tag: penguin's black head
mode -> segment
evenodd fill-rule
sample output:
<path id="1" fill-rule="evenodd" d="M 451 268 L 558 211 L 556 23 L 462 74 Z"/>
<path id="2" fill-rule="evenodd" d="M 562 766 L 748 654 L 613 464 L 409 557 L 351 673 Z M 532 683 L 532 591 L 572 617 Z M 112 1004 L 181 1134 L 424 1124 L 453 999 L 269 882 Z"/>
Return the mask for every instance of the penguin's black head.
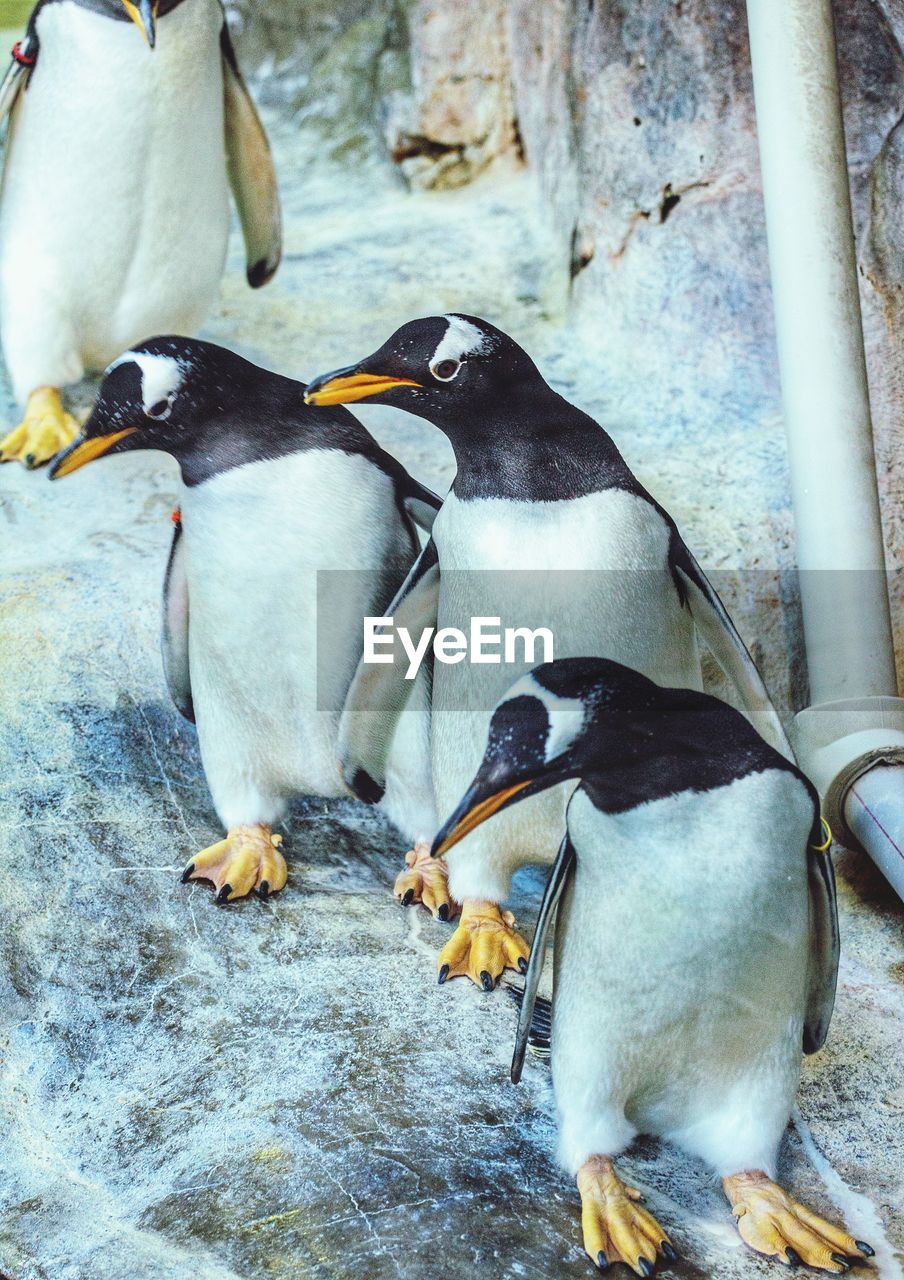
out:
<path id="1" fill-rule="evenodd" d="M 667 718 L 679 711 L 705 709 L 716 700 L 695 691 L 663 689 L 643 675 L 616 662 L 598 658 L 568 658 L 541 665 L 515 683 L 495 709 L 490 723 L 487 747 L 479 770 L 459 805 L 440 830 L 432 847 L 434 856 L 444 853 L 489 817 L 506 806 L 567 780 L 599 773 L 633 758 L 639 761 L 657 753 L 669 734 L 659 732 Z"/>
<path id="2" fill-rule="evenodd" d="M 451 314 L 412 321 L 398 329 L 381 348 L 359 363 L 315 378 L 308 386 L 306 402 L 315 406 L 369 400 L 402 408 L 440 424 L 472 418 L 474 407 L 497 401 L 504 405 L 527 392 L 534 394 L 546 385 L 529 355 L 506 334 L 484 320 L 470 316 Z"/>
<path id="3" fill-rule="evenodd" d="M 194 445 L 200 424 L 225 410 L 237 386 L 262 372 L 241 358 L 213 344 L 194 339 L 168 336 L 153 338 L 122 354 L 106 371 L 92 413 L 77 438 L 53 460 L 49 473 L 50 480 L 66 476 L 100 456 L 140 449 L 159 449 L 179 458 Z"/>

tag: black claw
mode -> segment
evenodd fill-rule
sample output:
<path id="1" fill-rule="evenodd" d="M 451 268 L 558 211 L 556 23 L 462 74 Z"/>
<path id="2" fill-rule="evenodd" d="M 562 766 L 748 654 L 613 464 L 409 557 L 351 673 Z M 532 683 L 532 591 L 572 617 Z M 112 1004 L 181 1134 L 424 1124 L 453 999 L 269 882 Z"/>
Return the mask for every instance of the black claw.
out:
<path id="1" fill-rule="evenodd" d="M 440 920 L 444 922 L 448 921 L 449 915 L 449 907 L 447 903 L 443 903 L 439 906 L 437 914 Z"/>
<path id="2" fill-rule="evenodd" d="M 660 1250 L 667 1261 L 671 1263 L 677 1262 L 680 1256 L 678 1252 L 671 1243 L 667 1241 L 663 1241 L 660 1246 Z"/>
<path id="3" fill-rule="evenodd" d="M 528 961 L 523 957 L 519 957 L 517 963 L 518 970 L 523 975 L 527 973 L 528 967 Z"/>
<path id="4" fill-rule="evenodd" d="M 600 1251 L 597 1256 L 596 1262 L 599 1270 L 606 1271 L 610 1265 L 608 1260 L 604 1252 Z"/>
<path id="5" fill-rule="evenodd" d="M 851 1267 L 851 1259 L 839 1253 L 835 1252 L 830 1255 L 835 1263 L 842 1266 L 847 1270 Z"/>
<path id="6" fill-rule="evenodd" d="M 193 874 L 195 869 L 194 863 L 190 863 L 183 872 L 181 876 L 181 883 L 184 884 L 188 882 Z"/>
<path id="7" fill-rule="evenodd" d="M 35 464 L 35 455 L 32 453 L 28 453 L 25 457 L 25 464 L 27 468 L 32 469 Z"/>
<path id="8" fill-rule="evenodd" d="M 232 889 L 231 884 L 225 883 L 218 892 L 215 900 L 217 904 L 221 904 L 227 902 Z"/>
<path id="9" fill-rule="evenodd" d="M 864 1255 L 868 1257 L 874 1256 L 875 1250 L 870 1245 L 863 1241 L 855 1240 L 856 1248 Z"/>
<path id="10" fill-rule="evenodd" d="M 259 885 L 257 891 L 260 898 L 264 900 L 268 898 L 270 890 L 268 880 L 262 880 Z"/>
<path id="11" fill-rule="evenodd" d="M 402 905 L 405 907 L 409 906 L 413 900 L 414 896 L 414 888 L 409 888 L 402 897 Z"/>
<path id="12" fill-rule="evenodd" d="M 800 1266 L 802 1261 L 799 1255 L 793 1247 L 789 1246 L 786 1249 L 785 1256 L 788 1263 L 792 1268 L 796 1268 Z"/>
<path id="13" fill-rule="evenodd" d="M 482 987 L 485 992 L 489 992 L 493 991 L 495 983 L 489 972 L 484 970 L 480 974 L 480 978 Z"/>
<path id="14" fill-rule="evenodd" d="M 638 1264 L 644 1276 L 648 1278 L 652 1276 L 654 1272 L 654 1266 L 646 1257 L 640 1257 L 638 1260 Z"/>
<path id="15" fill-rule="evenodd" d="M 448 977 L 450 966 L 447 964 L 443 964 L 439 972 L 438 981 L 439 985 L 443 985 Z"/>

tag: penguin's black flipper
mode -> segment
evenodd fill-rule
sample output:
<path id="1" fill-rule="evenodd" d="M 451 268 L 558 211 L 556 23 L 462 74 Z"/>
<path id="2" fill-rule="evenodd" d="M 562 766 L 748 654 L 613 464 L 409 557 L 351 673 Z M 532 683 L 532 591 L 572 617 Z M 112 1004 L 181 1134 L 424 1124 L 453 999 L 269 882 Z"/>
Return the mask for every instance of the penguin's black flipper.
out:
<path id="1" fill-rule="evenodd" d="M 227 26 L 224 20 L 221 36 L 224 87 L 225 127 L 228 174 L 242 228 L 246 249 L 247 279 L 252 288 L 257 288 L 267 283 L 278 267 L 282 251 L 282 224 L 278 186 L 268 139 L 240 71 Z"/>
<path id="2" fill-rule="evenodd" d="M 825 1042 L 834 1008 L 840 952 L 840 942 L 834 869 L 829 848 L 822 849 L 811 843 L 807 851 L 810 918 L 810 967 L 803 1033 L 803 1050 L 807 1055 L 818 1051 Z M 815 829 L 821 829 L 818 820 Z"/>
<path id="3" fill-rule="evenodd" d="M 415 479 L 392 454 L 376 446 L 373 456 L 374 460 L 393 480 L 396 492 L 396 499 L 401 511 L 421 529 L 427 533 L 431 533 L 435 518 L 442 506 L 442 500 L 438 495 Z"/>
<path id="4" fill-rule="evenodd" d="M 442 500 L 434 493 L 406 473 L 406 485 L 403 499 L 405 508 L 412 520 L 427 533 L 431 532 L 436 517 L 442 505 Z"/>
<path id="5" fill-rule="evenodd" d="M 393 662 L 377 664 L 360 662 L 346 699 L 339 730 L 339 756 L 344 780 L 354 794 L 367 803 L 378 804 L 385 790 L 387 758 L 398 722 L 416 682 L 405 678 L 408 662 L 397 643 Z M 404 627 L 414 636 L 419 636 L 425 627 L 436 627 L 439 596 L 439 565 L 435 543 L 429 539 L 385 614 L 394 618 L 395 628 Z"/>
<path id="6" fill-rule="evenodd" d="M 511 1069 L 511 1078 L 514 1084 L 520 1081 L 526 1051 L 531 1031 L 540 979 L 542 973 L 549 930 L 555 916 L 562 893 L 573 875 L 576 865 L 576 855 L 567 832 L 548 876 L 539 912 L 525 980 Z"/>
<path id="7" fill-rule="evenodd" d="M 191 722 L 195 722 L 189 668 L 189 598 L 181 524 L 177 520 L 164 581 L 161 643 L 164 673 L 173 702 L 180 713 Z"/>
<path id="8" fill-rule="evenodd" d="M 550 1055 L 552 1000 L 537 995 L 528 1038 L 528 1050 L 545 1061 Z M 514 981 L 505 980 L 504 985 L 510 997 L 520 1011 L 524 998 L 524 988 L 517 986 Z"/>
<path id="9" fill-rule="evenodd" d="M 719 597 L 691 552 L 675 528 L 670 551 L 673 572 L 684 593 L 696 627 L 727 677 L 733 682 L 751 722 L 765 740 L 790 761 L 794 763 L 794 756 L 783 727 L 760 674 L 743 640 Z"/>

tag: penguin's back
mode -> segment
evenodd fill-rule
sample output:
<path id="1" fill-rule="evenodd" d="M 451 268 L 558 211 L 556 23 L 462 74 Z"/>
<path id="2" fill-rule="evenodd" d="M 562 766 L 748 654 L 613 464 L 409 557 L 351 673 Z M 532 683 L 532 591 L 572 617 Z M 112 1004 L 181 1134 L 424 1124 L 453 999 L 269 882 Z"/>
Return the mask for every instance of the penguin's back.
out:
<path id="1" fill-rule="evenodd" d="M 151 331 L 192 331 L 200 323 L 218 288 L 229 229 L 229 201 L 224 149 L 223 84 L 219 35 L 223 19 L 218 0 L 187 0 L 160 18 L 157 47 L 151 52 L 132 22 L 119 22 L 69 0 L 43 4 L 35 22 L 41 49 L 27 88 L 20 96 L 12 118 L 0 202 L 0 297 L 4 337 L 10 329 L 30 329 L 46 348 L 58 335 L 47 332 L 48 316 L 58 312 L 60 333 L 74 331 L 84 366 L 101 367 Z M 28 356 L 13 350 L 11 364 L 28 364 Z M 14 368 L 16 382 L 29 379 Z"/>

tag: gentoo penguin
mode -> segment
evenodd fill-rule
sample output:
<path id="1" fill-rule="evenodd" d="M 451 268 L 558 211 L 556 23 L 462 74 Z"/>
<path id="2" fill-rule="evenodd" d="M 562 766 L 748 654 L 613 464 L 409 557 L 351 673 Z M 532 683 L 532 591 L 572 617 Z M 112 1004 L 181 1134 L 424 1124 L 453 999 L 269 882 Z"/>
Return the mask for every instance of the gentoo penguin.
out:
<path id="1" fill-rule="evenodd" d="M 529 631 L 543 627 L 553 634 L 553 653 L 516 649 L 520 663 L 463 662 L 435 664 L 432 713 L 433 767 L 437 806 L 448 811 L 480 762 L 492 707 L 520 670 L 527 671 L 543 658 L 591 654 L 620 660 L 667 686 L 700 687 L 697 629 L 739 690 L 749 712 L 776 744 L 785 744 L 783 731 L 752 661 L 731 621 L 666 511 L 641 487 L 603 427 L 551 389 L 521 346 L 489 323 L 471 316 L 446 315 L 404 324 L 378 351 L 357 365 L 315 379 L 308 388 L 307 402 L 324 406 L 369 398 L 407 409 L 440 427 L 453 445 L 458 471 L 411 582 L 418 599 L 407 608 L 439 627 L 468 631 L 472 618 L 493 618 Z M 560 788 L 513 812 L 461 845 L 448 865 L 451 896 L 463 904 L 460 925 L 439 957 L 439 981 L 464 973 L 489 991 L 505 966 L 524 968 L 529 949 L 500 905 L 509 894 L 512 872 L 525 862 L 552 863 L 563 834 L 566 788 Z M 383 720 L 383 746 L 391 739 L 392 715 L 404 704 L 405 672 L 402 664 L 379 668 L 385 687 L 378 689 L 376 668 L 362 669 L 349 697 L 355 711 L 343 744 L 347 780 L 360 795 L 367 776 L 376 795 L 386 767 L 375 725 Z"/>
<path id="2" fill-rule="evenodd" d="M 580 780 L 567 809 L 567 832 L 550 876 L 525 988 L 513 1075 L 517 1080 L 550 917 L 561 894 L 555 939 L 551 1061 L 559 1125 L 559 1157 L 581 1190 L 584 1246 L 601 1270 L 622 1261 L 643 1277 L 651 1275 L 658 1256 L 678 1258 L 666 1232 L 618 1177 L 612 1162 L 639 1133 L 664 1137 L 711 1165 L 720 1176 L 743 1240 L 762 1254 L 839 1273 L 873 1250 L 803 1206 L 774 1182 L 778 1148 L 797 1090 L 801 1053 L 818 1050 L 825 1038 L 834 1002 L 838 950 L 833 871 L 815 789 L 797 768 L 764 741 L 744 717 L 722 701 L 695 690 L 663 688 L 621 664 L 597 658 L 572 658 L 541 665 L 514 685 L 493 713 L 485 753 L 470 787 L 435 839 L 439 855 L 500 810 L 562 782 Z"/>
<path id="3" fill-rule="evenodd" d="M 229 233 L 229 188 L 231 184 L 246 240 L 248 284 L 256 288 L 272 277 L 280 259 L 281 223 L 277 187 L 267 139 L 236 62 L 219 0 L 38 0 L 0 90 L 0 120 L 11 114 L 0 198 L 0 326 L 3 348 L 16 399 L 27 405 L 21 425 L 0 441 L 0 461 L 21 460 L 31 467 L 46 461 L 73 438 L 78 424 L 63 408 L 59 389 L 80 379 L 86 370 L 102 370 L 120 352 L 148 335 L 167 331 L 194 333 L 217 296 Z"/>
<path id="4" fill-rule="evenodd" d="M 304 385 L 262 369 L 211 343 L 170 336 L 146 341 L 118 358 L 104 376 L 95 408 L 79 437 L 52 463 L 51 479 L 68 475 L 96 457 L 138 449 L 159 449 L 176 458 L 182 474 L 180 509 L 164 586 L 162 647 L 166 680 L 178 710 L 196 723 L 205 773 L 226 837 L 193 857 L 182 878 L 212 880 L 221 903 L 256 890 L 263 897 L 286 884 L 286 866 L 272 829 L 296 794 L 345 795 L 337 758 L 337 732 L 344 699 L 363 646 L 363 615 L 379 615 L 405 577 L 418 549 L 412 518 L 429 528 L 439 500 L 410 477 L 347 410 L 313 410 L 303 404 Z M 393 740 L 384 811 L 406 834 L 425 843 L 434 821 L 424 685 Z"/>

